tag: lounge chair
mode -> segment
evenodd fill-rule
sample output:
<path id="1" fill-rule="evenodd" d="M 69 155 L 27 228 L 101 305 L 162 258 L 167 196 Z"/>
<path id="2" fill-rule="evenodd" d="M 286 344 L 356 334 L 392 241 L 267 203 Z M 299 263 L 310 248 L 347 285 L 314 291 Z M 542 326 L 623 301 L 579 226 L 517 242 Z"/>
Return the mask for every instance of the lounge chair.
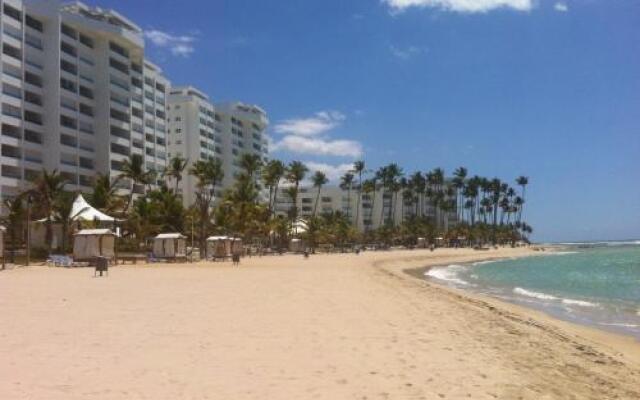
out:
<path id="1" fill-rule="evenodd" d="M 62 267 L 70 267 L 74 266 L 74 263 L 72 258 L 68 256 L 64 255 L 50 255 L 48 259 L 46 260 L 46 264 L 49 266 Z"/>

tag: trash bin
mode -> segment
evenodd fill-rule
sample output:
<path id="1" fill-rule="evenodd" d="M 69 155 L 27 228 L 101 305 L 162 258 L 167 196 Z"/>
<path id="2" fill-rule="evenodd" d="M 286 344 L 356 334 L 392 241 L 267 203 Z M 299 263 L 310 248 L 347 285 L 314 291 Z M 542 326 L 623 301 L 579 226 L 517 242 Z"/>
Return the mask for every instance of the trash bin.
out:
<path id="1" fill-rule="evenodd" d="M 94 276 L 99 272 L 100 276 L 103 276 L 103 272 L 104 272 L 108 275 L 109 258 L 105 257 L 96 257 L 96 266 L 94 274 Z"/>

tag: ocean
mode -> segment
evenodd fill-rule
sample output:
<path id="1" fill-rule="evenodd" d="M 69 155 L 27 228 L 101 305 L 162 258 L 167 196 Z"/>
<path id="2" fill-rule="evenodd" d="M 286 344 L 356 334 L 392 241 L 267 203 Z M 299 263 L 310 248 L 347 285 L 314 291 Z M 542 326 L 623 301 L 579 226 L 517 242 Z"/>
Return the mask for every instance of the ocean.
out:
<path id="1" fill-rule="evenodd" d="M 563 251 L 542 253 L 536 256 L 526 258 L 479 262 L 468 265 L 451 265 L 432 268 L 424 274 L 430 279 L 456 287 L 493 296 L 503 300 L 537 309 L 562 319 L 640 338 L 640 240 L 631 241 L 580 243 L 563 243 Z"/>

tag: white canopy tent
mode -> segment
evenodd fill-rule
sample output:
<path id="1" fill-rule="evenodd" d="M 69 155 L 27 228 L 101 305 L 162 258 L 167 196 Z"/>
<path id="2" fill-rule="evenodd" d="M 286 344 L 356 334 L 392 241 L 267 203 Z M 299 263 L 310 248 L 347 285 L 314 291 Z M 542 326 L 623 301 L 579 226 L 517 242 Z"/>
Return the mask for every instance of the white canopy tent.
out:
<path id="1" fill-rule="evenodd" d="M 308 228 L 307 222 L 301 219 L 299 219 L 293 223 L 291 228 L 291 232 L 294 236 L 295 235 L 307 232 Z"/>
<path id="2" fill-rule="evenodd" d="M 115 234 L 109 229 L 85 229 L 79 231 L 74 235 L 73 254 L 74 261 L 89 261 L 96 257 L 106 257 L 112 259 L 115 257 Z"/>
<path id="3" fill-rule="evenodd" d="M 69 218 L 71 221 L 75 221 L 79 220 L 84 221 L 92 221 L 97 220 L 103 222 L 112 222 L 117 219 L 107 215 L 93 207 L 87 202 L 81 194 L 78 194 L 73 204 L 71 212 Z"/>
<path id="4" fill-rule="evenodd" d="M 159 258 L 182 258 L 186 257 L 186 236 L 179 233 L 165 233 L 157 235 L 154 239 L 153 256 Z"/>

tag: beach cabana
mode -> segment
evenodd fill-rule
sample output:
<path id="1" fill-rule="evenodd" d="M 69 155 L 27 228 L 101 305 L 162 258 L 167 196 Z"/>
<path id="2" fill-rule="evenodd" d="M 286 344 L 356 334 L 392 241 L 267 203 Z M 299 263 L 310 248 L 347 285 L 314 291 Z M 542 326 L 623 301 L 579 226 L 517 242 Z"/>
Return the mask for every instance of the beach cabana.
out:
<path id="1" fill-rule="evenodd" d="M 231 254 L 234 255 L 242 255 L 243 253 L 243 242 L 241 238 L 228 238 L 231 242 Z"/>
<path id="2" fill-rule="evenodd" d="M 186 236 L 179 233 L 163 233 L 158 235 L 154 238 L 153 251 L 153 255 L 155 258 L 170 259 L 174 259 L 186 258 Z"/>
<path id="3" fill-rule="evenodd" d="M 6 229 L 4 226 L 0 225 L 0 257 L 2 257 L 4 264 L 4 234 L 6 230 Z"/>
<path id="4" fill-rule="evenodd" d="M 229 237 L 225 236 L 212 236 L 207 238 L 206 245 L 206 257 L 212 259 L 230 257 L 231 255 L 231 241 Z"/>
<path id="5" fill-rule="evenodd" d="M 109 229 L 84 229 L 74 234 L 73 253 L 73 257 L 74 261 L 91 261 L 98 257 L 105 257 L 113 260 L 115 256 L 115 234 Z"/>
<path id="6" fill-rule="evenodd" d="M 289 251 L 295 253 L 301 253 L 305 250 L 304 246 L 304 242 L 301 239 L 297 238 L 292 238 L 289 244 Z"/>
<path id="7" fill-rule="evenodd" d="M 213 259 L 230 257 L 235 254 L 237 255 L 241 255 L 243 251 L 243 246 L 242 239 L 225 236 L 212 236 L 207 238 L 206 251 L 207 258 Z"/>
<path id="8" fill-rule="evenodd" d="M 425 238 L 423 237 L 419 237 L 418 239 L 417 237 L 417 242 L 416 247 L 419 248 L 426 248 L 427 243 Z"/>

